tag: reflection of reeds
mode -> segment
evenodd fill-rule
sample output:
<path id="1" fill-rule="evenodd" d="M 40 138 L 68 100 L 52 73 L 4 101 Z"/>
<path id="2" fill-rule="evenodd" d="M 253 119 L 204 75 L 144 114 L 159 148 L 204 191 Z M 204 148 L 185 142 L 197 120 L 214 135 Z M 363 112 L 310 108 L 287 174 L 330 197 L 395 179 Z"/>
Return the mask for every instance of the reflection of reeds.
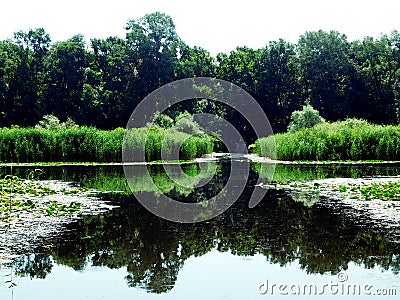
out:
<path id="1" fill-rule="evenodd" d="M 275 142 L 276 144 L 276 155 L 278 159 L 289 160 L 400 160 L 400 126 L 391 126 L 371 125 L 364 121 L 360 120 L 349 119 L 349 120 L 332 123 L 323 123 L 311 128 L 304 129 L 291 133 L 277 134 L 273 137 L 261 138 L 256 143 L 256 152 L 263 156 L 269 156 L 274 152 Z"/>
<path id="2" fill-rule="evenodd" d="M 400 169 L 393 167 L 388 168 L 383 165 L 374 165 L 374 168 L 371 168 L 367 165 L 364 166 L 360 165 L 354 165 L 342 166 L 338 164 L 322 165 L 294 164 L 282 164 L 252 163 L 252 168 L 256 171 L 260 178 L 271 180 L 271 176 L 274 182 L 284 184 L 294 181 L 310 181 L 318 179 L 335 178 L 341 178 L 346 177 L 353 178 L 357 178 L 369 176 L 396 176 L 400 175 Z"/>
<path id="3" fill-rule="evenodd" d="M 134 192 L 151 192 L 157 194 L 165 194 L 174 191 L 177 195 L 186 196 L 193 192 L 194 188 L 203 180 L 211 177 L 217 172 L 219 172 L 214 163 L 203 163 L 201 170 L 199 165 L 194 163 L 190 163 L 179 165 L 168 165 L 169 175 L 165 170 L 163 165 L 153 165 L 143 166 L 145 165 L 130 166 L 129 176 L 126 178 L 124 173 L 120 171 L 110 172 L 98 172 L 95 176 L 85 177 L 80 181 L 85 187 L 94 189 L 99 191 L 114 192 L 121 192 L 127 194 Z M 127 181 L 129 181 L 129 186 Z"/>

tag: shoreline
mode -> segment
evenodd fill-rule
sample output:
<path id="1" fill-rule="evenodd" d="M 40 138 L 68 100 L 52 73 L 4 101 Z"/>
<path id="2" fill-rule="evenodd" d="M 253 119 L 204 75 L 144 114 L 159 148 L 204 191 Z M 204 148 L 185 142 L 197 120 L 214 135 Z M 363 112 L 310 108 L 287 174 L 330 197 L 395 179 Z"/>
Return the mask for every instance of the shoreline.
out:
<path id="1" fill-rule="evenodd" d="M 267 157 L 260 156 L 256 154 L 234 153 L 214 153 L 210 154 L 207 154 L 199 158 L 191 160 L 162 161 L 130 162 L 44 162 L 22 163 L 0 163 L 0 167 L 49 167 L 54 166 L 58 167 L 81 166 L 117 166 L 154 165 L 173 164 L 178 165 L 217 161 L 223 159 L 245 159 L 252 163 L 266 163 L 273 164 L 296 165 L 378 165 L 376 164 L 400 165 L 400 161 L 392 160 L 387 161 L 381 160 L 342 161 L 341 160 L 335 161 L 306 161 L 308 160 L 300 161 L 292 161 L 272 159 Z"/>

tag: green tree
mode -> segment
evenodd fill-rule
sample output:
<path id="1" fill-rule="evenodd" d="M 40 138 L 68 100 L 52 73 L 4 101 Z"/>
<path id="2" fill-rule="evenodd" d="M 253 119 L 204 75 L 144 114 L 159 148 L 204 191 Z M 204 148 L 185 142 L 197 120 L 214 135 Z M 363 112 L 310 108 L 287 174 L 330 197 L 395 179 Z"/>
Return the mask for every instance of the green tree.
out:
<path id="1" fill-rule="evenodd" d="M 285 130 L 289 121 L 289 117 L 292 111 L 299 108 L 303 102 L 302 87 L 299 81 L 300 73 L 300 66 L 296 50 L 294 45 L 281 39 L 277 42 L 271 42 L 265 47 L 260 50 L 260 54 L 255 66 L 255 76 L 253 80 L 256 82 L 255 96 L 269 118 L 275 131 L 281 132 Z"/>
<path id="2" fill-rule="evenodd" d="M 308 32 L 300 37 L 298 45 L 300 62 L 302 67 L 302 75 L 304 90 L 311 104 L 316 108 L 329 120 L 337 120 L 351 115 L 350 105 L 351 85 L 351 74 L 353 67 L 349 54 L 350 47 L 346 36 L 336 31 L 325 32 L 321 30 L 314 32 Z"/>
<path id="3" fill-rule="evenodd" d="M 18 74 L 18 68 L 21 62 L 21 58 L 19 54 L 19 47 L 10 41 L 2 41 L 0 44 L 0 126 L 6 126 L 11 125 L 12 122 L 16 121 L 15 114 L 16 113 L 14 105 L 14 97 L 16 86 L 16 81 Z"/>
<path id="4" fill-rule="evenodd" d="M 178 48 L 181 43 L 179 38 L 175 30 L 175 26 L 171 17 L 165 14 L 159 12 L 155 12 L 138 19 L 128 21 L 126 28 L 127 32 L 126 36 L 127 50 L 127 62 L 130 67 L 130 76 L 128 84 L 128 93 L 130 98 L 134 102 L 129 104 L 133 106 L 144 97 L 157 88 L 173 80 L 176 67 L 178 60 L 177 56 L 178 52 Z"/>
<path id="5" fill-rule="evenodd" d="M 85 76 L 84 75 L 86 66 L 85 53 L 85 44 L 83 36 L 78 35 L 64 42 L 59 42 L 52 46 L 46 58 L 45 63 L 46 72 L 42 87 L 40 102 L 42 114 L 51 114 L 56 116 L 62 120 L 64 120 L 69 116 L 79 123 L 84 121 L 86 113 L 85 103 L 81 102 Z"/>
<path id="6" fill-rule="evenodd" d="M 130 73 L 129 66 L 127 63 L 126 41 L 117 37 L 110 37 L 104 40 L 94 38 L 91 42 L 92 51 L 89 61 L 89 67 L 85 72 L 85 84 L 83 88 L 83 102 L 87 103 L 91 110 L 95 112 L 93 117 L 90 121 L 90 123 L 103 128 L 114 128 L 120 126 L 125 126 L 126 120 L 123 115 L 128 111 L 126 103 L 128 102 L 126 95 L 126 90 L 129 83 Z"/>
<path id="7" fill-rule="evenodd" d="M 182 48 L 180 54 L 179 62 L 176 67 L 176 78 L 179 79 L 195 77 L 215 77 L 216 73 L 216 62 L 209 52 L 202 48 L 196 46 L 192 48 L 186 45 L 182 44 Z"/>
<path id="8" fill-rule="evenodd" d="M 319 114 L 319 112 L 310 105 L 308 104 L 304 106 L 303 107 L 301 111 L 294 111 L 291 115 L 291 122 L 289 123 L 288 130 L 290 132 L 294 132 L 304 128 L 310 128 L 325 121 Z"/>
<path id="9" fill-rule="evenodd" d="M 361 42 L 352 42 L 352 49 L 353 61 L 357 71 L 357 77 L 363 98 L 363 104 L 356 108 L 362 113 L 357 117 L 362 117 L 376 123 L 394 123 L 396 120 L 396 108 L 398 108 L 400 91 L 400 34 L 395 30 L 390 36 L 384 34 L 381 38 L 376 40 L 371 37 L 367 37 Z"/>
<path id="10" fill-rule="evenodd" d="M 259 52 L 251 48 L 245 47 L 238 47 L 235 51 L 231 51 L 229 55 L 221 53 L 217 55 L 217 59 L 218 67 L 217 76 L 225 80 L 232 82 L 236 84 L 247 91 L 251 93 L 255 90 L 255 64 L 259 56 Z"/>
<path id="11" fill-rule="evenodd" d="M 38 120 L 39 116 L 37 106 L 39 90 L 42 81 L 44 68 L 43 62 L 49 49 L 50 41 L 50 36 L 45 32 L 43 28 L 32 29 L 27 32 L 19 31 L 14 34 L 14 41 L 17 47 L 12 47 L 14 62 L 18 60 L 12 82 L 9 82 L 9 93 L 7 97 L 8 122 L 25 126 L 32 125 Z M 7 51 L 10 55 L 11 51 Z"/>

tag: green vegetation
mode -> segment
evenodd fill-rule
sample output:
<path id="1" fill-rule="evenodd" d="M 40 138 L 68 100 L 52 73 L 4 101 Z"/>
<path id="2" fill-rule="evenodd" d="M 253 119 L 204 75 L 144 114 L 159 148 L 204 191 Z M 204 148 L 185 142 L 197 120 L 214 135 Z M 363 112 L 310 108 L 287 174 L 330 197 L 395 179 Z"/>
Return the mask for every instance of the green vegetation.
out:
<path id="1" fill-rule="evenodd" d="M 379 199 L 379 200 L 390 201 L 400 201 L 400 181 L 395 181 L 397 182 L 379 183 L 373 183 L 364 187 L 360 189 L 363 196 L 366 200 Z"/>
<path id="2" fill-rule="evenodd" d="M 400 126 L 392 126 L 372 125 L 363 120 L 351 119 L 344 121 L 340 121 L 332 123 L 323 123 L 310 128 L 303 129 L 295 132 L 276 134 L 274 137 L 276 145 L 276 155 L 277 159 L 286 160 L 391 160 L 400 160 Z M 272 137 L 267 137 L 257 140 L 255 149 L 256 153 L 263 156 L 269 156 L 274 152 Z"/>
<path id="3" fill-rule="evenodd" d="M 267 179 L 271 182 L 271 170 L 275 170 L 272 181 L 277 187 L 295 189 L 292 194 L 294 201 L 301 201 L 313 205 L 319 200 L 319 194 L 331 195 L 338 191 L 342 197 L 349 199 L 366 200 L 400 201 L 400 182 L 397 178 L 390 181 L 377 178 L 377 182 L 371 182 L 361 178 L 370 176 L 374 177 L 381 176 L 394 177 L 398 178 L 400 171 L 395 168 L 371 168 L 367 166 L 358 166 L 350 165 L 345 167 L 338 165 L 312 165 L 253 163 L 252 167 L 262 179 Z M 330 178 L 339 180 L 325 180 Z"/>
<path id="4" fill-rule="evenodd" d="M 124 149 L 130 154 L 125 158 L 129 161 L 141 161 L 137 154 L 141 152 L 144 145 L 145 147 L 145 151 L 146 161 L 167 160 L 174 159 L 173 153 L 179 153 L 179 159 L 186 160 L 196 158 L 213 151 L 214 139 L 207 135 L 191 135 L 187 133 L 154 126 L 150 128 L 146 128 L 132 129 L 126 132 L 125 138 Z"/>
<path id="5" fill-rule="evenodd" d="M 347 117 L 363 118 L 373 123 L 392 124 L 398 121 L 397 111 L 399 95 L 398 83 L 400 79 L 400 35 L 397 30 L 377 38 L 367 37 L 361 40 L 349 41 L 345 35 L 335 31 L 311 31 L 301 35 L 297 44 L 281 40 L 269 42 L 265 47 L 258 49 L 239 47 L 227 54 L 221 53 L 214 56 L 204 49 L 187 45 L 178 35 L 171 17 L 158 11 L 127 22 L 125 37 L 94 38 L 87 44 L 83 36 L 76 35 L 66 41 L 52 42 L 49 34 L 42 28 L 16 32 L 13 39 L 0 41 L 0 127 L 15 125 L 26 127 L 35 125 L 43 115 L 54 115 L 64 122 L 69 117 L 78 124 L 104 129 L 124 127 L 133 108 L 148 94 L 164 84 L 184 78 L 204 76 L 223 79 L 235 83 L 249 92 L 266 112 L 275 132 L 283 132 L 287 128 L 291 113 L 309 103 L 319 111 L 322 117 L 331 122 Z M 213 102 L 197 100 L 192 103 L 181 103 L 180 111 L 212 113 L 222 116 L 224 111 Z M 249 127 L 231 110 L 226 115 L 231 123 L 236 125 L 249 142 L 254 138 Z M 159 121 L 161 126 L 167 126 L 172 122 L 167 117 Z"/>
<path id="6" fill-rule="evenodd" d="M 61 130 L 57 130 L 34 127 L 36 128 L 0 128 L 0 162 L 26 163 L 31 162 L 118 162 L 122 160 L 121 156 L 122 146 L 125 130 L 121 128 L 108 131 L 84 126 L 74 126 Z M 146 160 L 160 160 L 162 142 L 166 143 L 168 151 L 177 150 L 181 159 L 192 159 L 211 152 L 213 148 L 213 140 L 205 135 L 191 136 L 185 133 L 179 132 L 172 134 L 166 129 L 158 127 L 134 129 L 127 132 L 127 144 L 132 151 L 146 145 Z M 169 151 L 164 159 L 171 157 Z M 131 161 L 138 160 L 134 156 Z"/>
<path id="7" fill-rule="evenodd" d="M 31 180 L 22 179 L 16 176 L 7 175 L 4 179 L 0 179 L 0 221 L 8 220 L 19 217 L 22 211 L 26 211 L 33 212 L 37 215 L 57 215 L 62 216 L 67 215 L 71 215 L 79 211 L 81 204 L 78 202 L 72 202 L 68 204 L 62 203 L 57 200 L 43 201 L 42 197 L 50 195 L 54 195 L 56 200 L 57 194 L 67 195 L 81 193 L 88 189 L 84 188 L 68 189 L 70 190 L 63 189 L 59 191 L 54 189 L 42 182 Z"/>
<path id="8" fill-rule="evenodd" d="M 325 120 L 320 116 L 318 111 L 308 104 L 302 107 L 304 108 L 300 111 L 294 111 L 291 116 L 291 122 L 289 123 L 288 130 L 289 132 L 293 132 L 306 128 L 311 128 L 316 125 L 325 122 Z"/>
<path id="9" fill-rule="evenodd" d="M 341 181 L 337 183 L 333 181 L 329 182 L 319 181 L 321 182 L 305 181 L 299 181 L 290 183 L 290 187 L 295 189 L 296 193 L 300 193 L 308 197 L 312 196 L 313 194 L 317 196 L 314 205 L 319 199 L 319 194 L 322 193 L 325 195 L 331 195 L 336 192 L 339 192 L 341 196 L 346 199 L 350 199 L 366 201 L 374 200 L 391 201 L 400 201 L 400 181 L 397 180 L 385 182 L 376 182 L 370 183 L 360 179 Z"/>
<path id="10" fill-rule="evenodd" d="M 99 130 L 92 127 L 82 127 L 67 128 L 64 130 L 57 130 L 38 128 L 0 128 L 0 162 L 9 162 L 21 163 L 30 162 L 76 162 L 95 161 L 104 162 L 121 161 L 121 156 L 122 142 L 124 133 L 124 129 L 117 129 L 110 131 Z"/>

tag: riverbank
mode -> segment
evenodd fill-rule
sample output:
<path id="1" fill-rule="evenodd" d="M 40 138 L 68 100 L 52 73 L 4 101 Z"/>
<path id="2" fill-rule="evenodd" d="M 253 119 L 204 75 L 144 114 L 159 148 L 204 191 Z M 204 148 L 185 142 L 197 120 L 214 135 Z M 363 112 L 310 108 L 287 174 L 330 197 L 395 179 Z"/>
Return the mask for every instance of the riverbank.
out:
<path id="1" fill-rule="evenodd" d="M 341 160 L 297 160 L 293 161 L 289 160 L 284 160 L 270 159 L 269 157 L 261 156 L 257 154 L 248 154 L 243 157 L 254 163 L 268 163 L 272 164 L 295 165 L 376 165 L 380 164 L 380 165 L 384 164 L 393 165 L 400 165 L 400 160 Z"/>

